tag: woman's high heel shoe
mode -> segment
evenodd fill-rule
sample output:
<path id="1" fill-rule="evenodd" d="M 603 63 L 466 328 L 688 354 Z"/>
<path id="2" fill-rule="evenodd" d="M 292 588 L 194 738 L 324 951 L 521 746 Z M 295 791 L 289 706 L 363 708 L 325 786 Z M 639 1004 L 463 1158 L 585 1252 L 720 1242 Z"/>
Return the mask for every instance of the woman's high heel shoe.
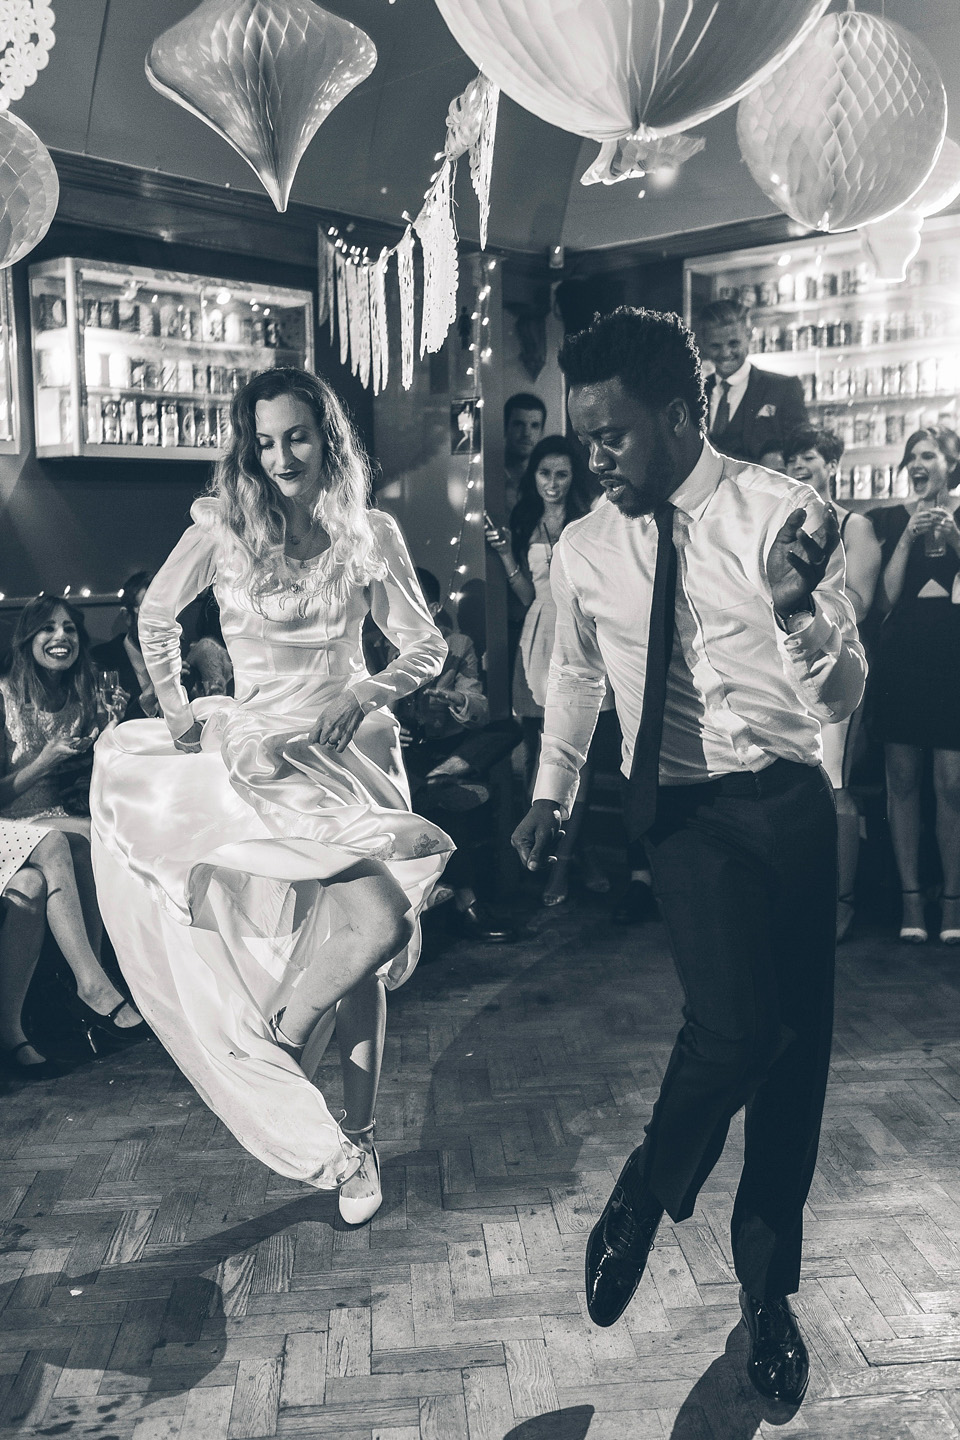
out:
<path id="1" fill-rule="evenodd" d="M 359 1225 L 367 1222 L 376 1214 L 382 1204 L 381 1167 L 376 1147 L 372 1143 L 369 1151 L 364 1150 L 364 1158 L 359 1168 L 351 1178 L 371 1179 L 371 1165 L 376 1177 L 376 1189 L 373 1194 L 359 1197 L 346 1196 L 341 1188 L 338 1199 L 340 1216 L 345 1222 L 352 1225 Z M 371 1135 L 375 1128 L 375 1121 L 369 1125 L 357 1130 L 349 1130 L 341 1125 L 342 1133 L 358 1144 L 360 1137 Z"/>
<path id="2" fill-rule="evenodd" d="M 939 936 L 940 943 L 947 945 L 954 946 L 960 945 L 960 928 L 954 927 L 945 927 L 940 930 Z M 950 895 L 944 894 L 941 898 L 943 902 L 950 902 L 955 903 L 960 902 L 960 895 Z"/>
<path id="3" fill-rule="evenodd" d="M 126 999 L 121 1000 L 108 1014 L 104 1015 L 90 1007 L 76 993 L 67 991 L 67 1005 L 80 1021 L 83 1032 L 94 1054 L 99 1054 L 97 1041 L 99 1037 L 106 1037 L 118 1044 L 129 1045 L 149 1035 L 149 1028 L 141 1017 L 138 1025 L 126 1027 L 116 1025 L 116 1018 L 127 1005 L 137 1014 L 134 1004 Z"/>
<path id="4" fill-rule="evenodd" d="M 928 932 L 924 926 L 901 925 L 899 933 L 899 939 L 902 943 L 915 944 L 925 944 L 928 940 Z M 920 890 L 903 890 L 902 895 L 918 895 L 924 893 Z"/>
<path id="5" fill-rule="evenodd" d="M 31 1048 L 31 1041 L 25 1041 L 10 1047 L 0 1047 L 0 1061 L 8 1073 L 22 1079 L 30 1081 L 39 1081 L 59 1077 L 65 1073 L 64 1067 L 57 1062 L 46 1058 L 40 1063 L 22 1063 L 16 1058 L 21 1051 Z"/>

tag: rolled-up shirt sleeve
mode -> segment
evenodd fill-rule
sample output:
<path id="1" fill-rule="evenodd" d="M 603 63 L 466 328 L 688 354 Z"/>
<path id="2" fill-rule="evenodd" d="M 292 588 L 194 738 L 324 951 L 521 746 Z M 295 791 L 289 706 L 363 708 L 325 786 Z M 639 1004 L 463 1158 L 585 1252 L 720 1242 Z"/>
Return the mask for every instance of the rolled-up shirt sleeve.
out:
<path id="1" fill-rule="evenodd" d="M 865 654 L 859 637 L 854 609 L 844 590 L 845 560 L 842 543 L 838 543 L 828 561 L 825 576 L 813 594 L 814 612 L 807 624 L 792 633 L 779 629 L 778 633 L 785 671 L 806 708 L 823 723 L 840 722 L 852 714 L 863 696 L 867 671 Z M 820 525 L 823 505 L 817 498 L 815 511 L 812 503 L 808 508 L 808 529 Z M 789 510 L 785 509 L 779 519 L 780 526 L 786 520 Z M 771 528 L 774 537 L 779 525 Z"/>
<path id="2" fill-rule="evenodd" d="M 552 555 L 550 582 L 557 613 L 554 643 L 547 688 L 540 762 L 532 798 L 549 800 L 557 804 L 566 818 L 573 807 L 579 784 L 579 775 L 588 751 L 606 689 L 606 673 L 597 640 L 594 621 L 583 611 L 563 561 L 563 537 Z"/>

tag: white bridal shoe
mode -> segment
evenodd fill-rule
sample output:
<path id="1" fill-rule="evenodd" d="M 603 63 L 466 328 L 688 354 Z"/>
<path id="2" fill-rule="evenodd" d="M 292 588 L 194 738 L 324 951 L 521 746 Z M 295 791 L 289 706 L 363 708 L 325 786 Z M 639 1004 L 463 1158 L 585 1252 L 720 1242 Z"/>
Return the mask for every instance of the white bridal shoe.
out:
<path id="1" fill-rule="evenodd" d="M 338 1198 L 339 1212 L 345 1222 L 352 1225 L 359 1225 L 367 1222 L 376 1214 L 382 1204 L 381 1170 L 379 1158 L 375 1145 L 371 1145 L 371 1151 L 364 1150 L 364 1157 L 359 1169 L 349 1178 L 369 1181 L 375 1174 L 376 1186 L 374 1193 L 356 1197 L 346 1195 L 341 1187 Z M 349 1130 L 340 1125 L 347 1138 L 359 1144 L 360 1138 L 371 1135 L 375 1127 L 375 1122 L 359 1130 Z"/>

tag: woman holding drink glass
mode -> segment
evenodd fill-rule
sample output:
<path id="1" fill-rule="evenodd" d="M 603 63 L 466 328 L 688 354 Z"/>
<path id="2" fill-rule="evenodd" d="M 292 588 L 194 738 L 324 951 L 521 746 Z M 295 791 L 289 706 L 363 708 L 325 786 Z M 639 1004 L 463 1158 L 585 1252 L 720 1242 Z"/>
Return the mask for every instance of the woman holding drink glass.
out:
<path id="1" fill-rule="evenodd" d="M 909 436 L 901 465 L 908 469 L 914 503 L 874 512 L 885 559 L 879 589 L 881 606 L 888 612 L 879 633 L 873 670 L 875 729 L 885 745 L 888 821 L 903 894 L 903 916 L 900 938 L 909 944 L 927 941 L 923 892 L 919 880 L 920 788 L 924 750 L 933 751 L 933 776 L 936 804 L 936 834 L 943 872 L 943 887 L 940 941 L 960 945 L 960 530 L 956 521 L 957 499 L 950 494 L 958 437 L 942 427 L 928 427 Z"/>

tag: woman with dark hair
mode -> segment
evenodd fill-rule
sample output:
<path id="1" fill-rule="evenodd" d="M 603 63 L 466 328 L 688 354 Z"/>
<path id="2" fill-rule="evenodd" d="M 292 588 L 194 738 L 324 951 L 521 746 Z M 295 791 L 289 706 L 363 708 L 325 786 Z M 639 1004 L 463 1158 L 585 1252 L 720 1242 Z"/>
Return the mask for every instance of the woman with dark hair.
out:
<path id="1" fill-rule="evenodd" d="M 806 426 L 788 435 L 784 448 L 785 473 L 791 478 L 810 485 L 825 502 L 834 504 L 845 554 L 844 591 L 853 606 L 858 625 L 862 625 L 873 603 L 881 561 L 881 551 L 870 519 L 832 502 L 832 492 L 845 445 L 832 431 Z M 837 807 L 839 888 L 837 922 L 837 941 L 846 939 L 854 918 L 854 889 L 859 857 L 860 811 L 848 787 L 852 755 L 862 714 L 862 702 L 852 716 L 843 721 L 822 725 L 823 765 L 832 784 Z"/>
<path id="2" fill-rule="evenodd" d="M 878 510 L 871 515 L 884 553 L 879 596 L 886 616 L 879 631 L 872 671 L 873 714 L 876 733 L 885 743 L 888 820 L 903 896 L 903 915 L 900 938 L 907 943 L 924 943 L 928 937 L 919 871 L 920 793 L 924 751 L 932 751 L 937 840 L 943 875 L 940 941 L 960 945 L 960 530 L 956 520 L 957 500 L 951 493 L 958 436 L 940 426 L 918 430 L 907 439 L 901 466 L 907 469 L 913 493 L 912 503 Z"/>
<path id="3" fill-rule="evenodd" d="M 372 1136 L 385 1026 L 385 993 L 410 975 L 420 949 L 417 918 L 453 846 L 444 833 L 411 811 L 392 703 L 440 673 L 446 647 L 427 611 L 399 529 L 390 517 L 369 507 L 370 469 L 341 403 L 324 379 L 283 367 L 257 375 L 233 398 L 232 437 L 188 529 L 150 587 L 139 612 L 141 645 L 166 723 L 147 721 L 116 727 L 97 746 L 92 797 L 95 861 L 104 917 L 122 967 L 147 1018 L 205 1100 L 248 1149 L 277 1171 L 323 1189 L 340 1188 L 340 1214 L 351 1224 L 369 1220 L 381 1203 L 380 1171 Z M 212 584 L 235 677 L 235 698 L 212 694 L 189 703 L 181 682 L 179 611 Z M 340 1048 L 346 1113 L 342 1130 L 310 1079 L 335 1025 Z M 368 613 L 396 648 L 397 657 L 372 679 L 363 661 L 360 630 Z"/>
<path id="4" fill-rule="evenodd" d="M 550 660 L 553 648 L 556 613 L 550 585 L 550 565 L 554 547 L 567 524 L 588 514 L 596 492 L 577 447 L 563 435 L 551 435 L 540 440 L 533 450 L 519 484 L 518 499 L 510 517 L 509 532 L 490 527 L 486 538 L 504 564 L 508 585 L 526 609 L 513 676 L 513 711 L 522 723 L 527 754 L 528 779 L 532 779 L 538 754 Z M 555 866 L 544 892 L 544 905 L 558 905 L 567 898 L 569 867 L 588 800 L 591 765 L 590 756 L 582 776 L 579 806 L 570 817 Z M 610 884 L 589 855 L 579 855 L 588 888 L 604 893 Z M 608 695 L 603 708 L 611 710 L 613 701 Z"/>
<path id="5" fill-rule="evenodd" d="M 83 761 L 107 715 L 100 710 L 83 615 L 61 597 L 42 594 L 23 608 L 15 630 L 8 673 L 0 681 L 0 896 L 4 896 L 27 861 L 42 873 L 47 881 L 47 917 L 56 940 L 76 980 L 77 992 L 70 999 L 95 1047 L 92 1031 L 127 1040 L 143 1027 L 140 1017 L 111 982 L 99 961 L 102 926 L 90 862 L 89 819 L 69 811 L 63 801 L 78 793 L 77 776 L 70 771 Z M 14 1057 L 20 1069 L 38 1062 L 21 1054 Z M 74 803 L 73 812 L 86 807 Z"/>

